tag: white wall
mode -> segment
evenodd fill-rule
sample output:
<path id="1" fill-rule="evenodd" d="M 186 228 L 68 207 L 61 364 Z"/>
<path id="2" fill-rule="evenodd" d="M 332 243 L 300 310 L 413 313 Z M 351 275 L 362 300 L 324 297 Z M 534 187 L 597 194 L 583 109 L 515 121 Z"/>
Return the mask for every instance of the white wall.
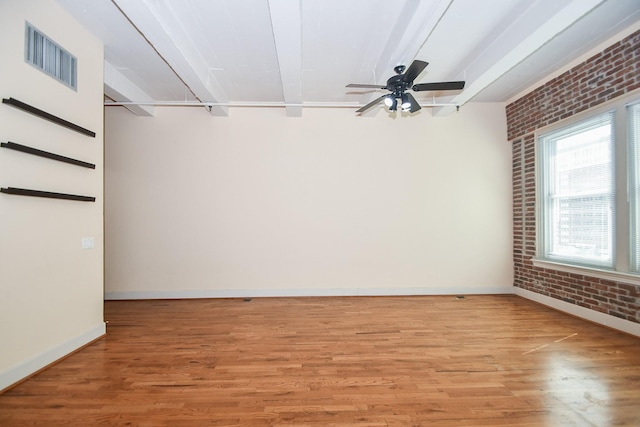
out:
<path id="1" fill-rule="evenodd" d="M 106 298 L 203 297 L 232 296 L 410 294 L 512 292 L 511 150 L 506 141 L 505 113 L 503 104 L 470 104 L 447 118 L 433 118 L 427 109 L 412 117 L 391 118 L 382 111 L 374 118 L 357 117 L 352 109 L 305 109 L 303 118 L 287 118 L 281 109 L 233 109 L 229 117 L 212 117 L 203 108 L 171 107 L 156 108 L 156 117 L 137 117 L 122 108 L 108 107 L 105 114 L 106 197 Z"/>
<path id="2" fill-rule="evenodd" d="M 10 141 L 97 164 L 95 171 L 26 154 L 0 147 L 0 187 L 18 187 L 48 191 L 96 196 L 96 203 L 25 197 L 0 193 L 0 390 L 10 385 L 103 334 L 105 329 L 103 319 L 103 172 L 102 45 L 74 21 L 52 0 L 2 0 L 0 4 L 0 46 L 0 93 L 4 99 L 12 97 L 98 133 L 95 138 L 87 137 L 4 104 L 0 104 L 0 141 Z M 25 20 L 29 22 L 78 58 L 78 91 L 73 91 L 24 61 Z M 90 250 L 81 249 L 81 237 L 95 237 L 95 248 Z"/>

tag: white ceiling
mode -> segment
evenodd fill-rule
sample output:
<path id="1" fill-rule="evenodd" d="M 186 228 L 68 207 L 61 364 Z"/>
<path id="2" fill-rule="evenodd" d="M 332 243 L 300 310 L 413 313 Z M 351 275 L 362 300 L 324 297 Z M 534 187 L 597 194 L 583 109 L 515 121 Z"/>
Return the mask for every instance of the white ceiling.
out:
<path id="1" fill-rule="evenodd" d="M 182 103 L 206 103 L 213 115 L 227 115 L 232 106 L 282 106 L 290 116 L 302 115 L 302 106 L 351 107 L 355 110 L 385 92 L 344 87 L 349 83 L 384 84 L 394 73 L 394 66 L 420 59 L 431 63 L 414 83 L 459 80 L 467 81 L 465 90 L 447 93 L 421 92 L 413 94 L 422 105 L 441 104 L 463 105 L 468 101 L 501 102 L 508 100 L 546 75 L 559 69 L 617 33 L 640 21 L 640 0 L 90 0 L 56 0 L 69 12 L 105 43 L 105 96 L 119 102 L 137 114 L 153 115 L 155 105 Z M 444 114 L 455 107 L 439 107 L 432 110 L 435 114 Z"/>

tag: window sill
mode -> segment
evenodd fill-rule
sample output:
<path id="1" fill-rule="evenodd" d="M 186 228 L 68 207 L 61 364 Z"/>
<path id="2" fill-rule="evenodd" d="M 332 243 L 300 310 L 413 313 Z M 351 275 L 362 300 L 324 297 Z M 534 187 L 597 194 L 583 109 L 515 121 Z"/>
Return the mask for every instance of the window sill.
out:
<path id="1" fill-rule="evenodd" d="M 619 272 L 594 268 L 573 265 L 533 258 L 532 260 L 535 267 L 536 267 L 559 271 L 608 280 L 638 286 L 640 286 L 640 275 Z"/>

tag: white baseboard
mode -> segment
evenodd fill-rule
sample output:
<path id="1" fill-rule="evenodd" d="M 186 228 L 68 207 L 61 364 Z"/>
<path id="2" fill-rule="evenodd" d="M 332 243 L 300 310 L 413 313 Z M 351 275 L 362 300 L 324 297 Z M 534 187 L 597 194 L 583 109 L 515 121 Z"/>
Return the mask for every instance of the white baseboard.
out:
<path id="1" fill-rule="evenodd" d="M 299 297 L 352 296 L 400 296 L 423 295 L 460 295 L 483 294 L 513 294 L 513 286 L 498 286 L 494 287 L 413 287 L 397 288 L 393 287 L 387 288 L 337 288 L 323 289 L 319 288 L 307 289 L 229 289 L 189 290 L 145 291 L 118 291 L 105 293 L 105 300 L 167 299 L 223 298 L 272 297 Z"/>
<path id="2" fill-rule="evenodd" d="M 622 319 L 603 313 L 592 310 L 573 304 L 520 288 L 514 287 L 515 294 L 550 307 L 593 322 L 633 335 L 640 337 L 640 324 Z"/>
<path id="3" fill-rule="evenodd" d="M 4 390 L 9 387 L 37 372 L 43 368 L 66 356 L 92 341 L 106 334 L 106 323 L 100 323 L 100 324 L 82 334 L 48 349 L 12 367 L 0 372 L 0 391 Z"/>

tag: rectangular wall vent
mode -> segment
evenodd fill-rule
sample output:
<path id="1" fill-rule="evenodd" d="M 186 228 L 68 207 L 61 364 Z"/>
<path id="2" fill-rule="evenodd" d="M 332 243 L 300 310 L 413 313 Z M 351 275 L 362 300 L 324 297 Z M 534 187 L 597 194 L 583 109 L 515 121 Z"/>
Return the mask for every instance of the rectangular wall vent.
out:
<path id="1" fill-rule="evenodd" d="M 28 23 L 26 23 L 25 48 L 25 60 L 32 65 L 48 74 L 64 84 L 76 90 L 77 88 L 77 59 L 45 35 L 36 29 Z"/>

